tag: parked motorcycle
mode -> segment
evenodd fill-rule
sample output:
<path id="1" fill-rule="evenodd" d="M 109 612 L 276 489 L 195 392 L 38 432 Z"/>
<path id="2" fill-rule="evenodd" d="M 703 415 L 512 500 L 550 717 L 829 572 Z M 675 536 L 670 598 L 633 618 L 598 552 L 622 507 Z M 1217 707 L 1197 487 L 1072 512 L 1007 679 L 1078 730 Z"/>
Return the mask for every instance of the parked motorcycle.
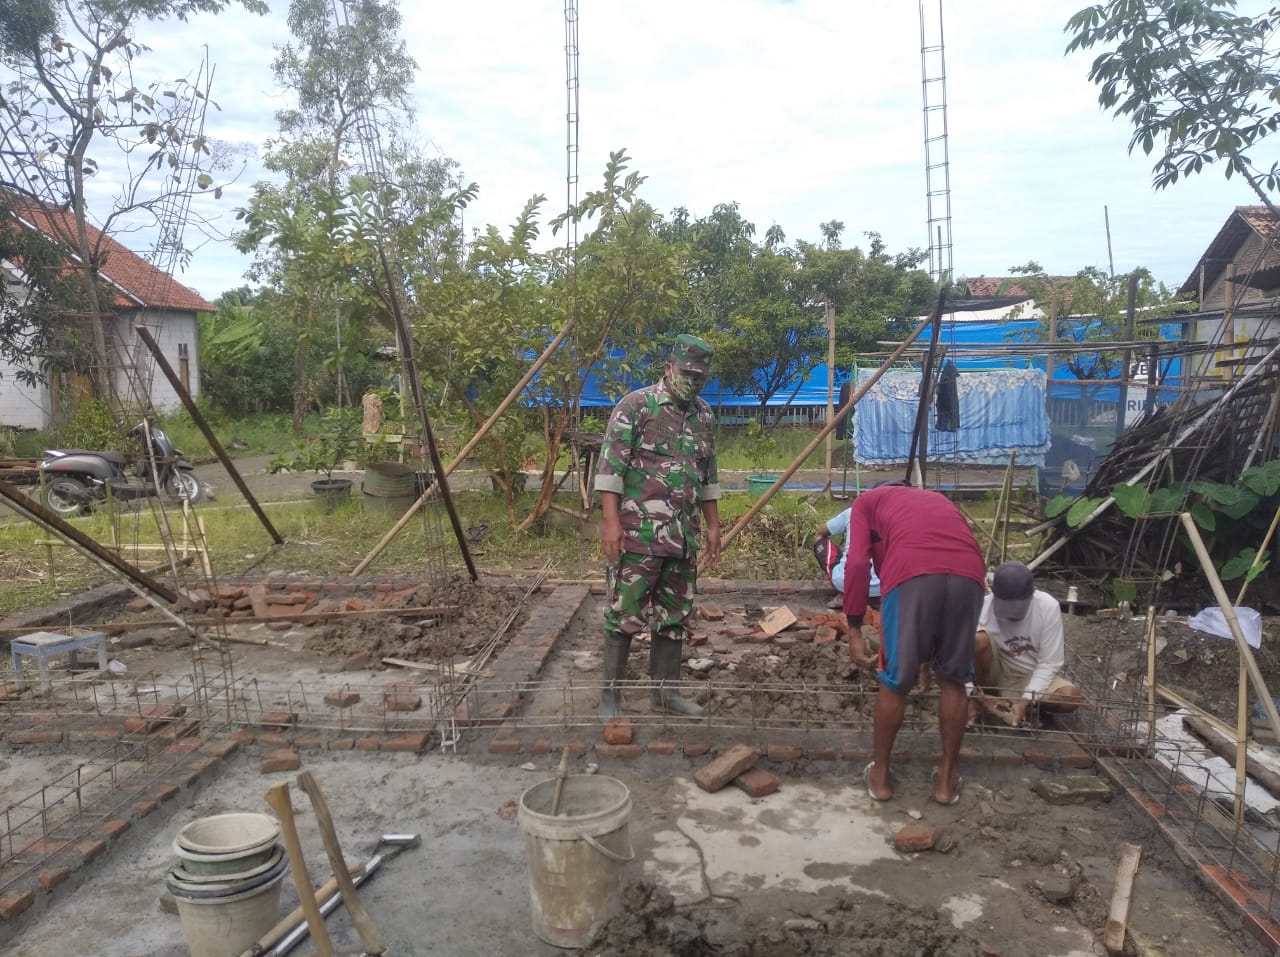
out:
<path id="1" fill-rule="evenodd" d="M 141 422 L 127 432 L 144 446 L 144 453 L 131 473 L 126 471 L 125 455 L 115 451 L 93 451 L 78 449 L 48 449 L 38 466 L 41 482 L 41 501 L 51 510 L 63 516 L 75 514 L 107 501 L 109 496 L 118 501 L 130 501 L 156 496 L 158 489 L 168 497 L 196 502 L 201 498 L 202 489 L 192 467 L 172 445 L 164 431 L 150 426 L 150 448 L 146 446 L 147 423 Z"/>

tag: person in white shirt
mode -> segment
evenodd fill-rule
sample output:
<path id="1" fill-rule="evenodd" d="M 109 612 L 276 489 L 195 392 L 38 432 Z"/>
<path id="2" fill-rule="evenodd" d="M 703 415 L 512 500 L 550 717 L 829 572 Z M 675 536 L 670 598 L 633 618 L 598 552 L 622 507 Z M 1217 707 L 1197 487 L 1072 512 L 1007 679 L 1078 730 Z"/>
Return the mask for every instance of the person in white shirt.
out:
<path id="1" fill-rule="evenodd" d="M 979 706 L 1017 728 L 1028 725 L 1027 713 L 1034 704 L 1043 712 L 1069 713 L 1081 704 L 1081 690 L 1059 675 L 1065 661 L 1062 614 L 1056 597 L 1035 588 L 1033 572 L 1021 562 L 1009 561 L 995 569 L 990 592 L 985 598 L 975 639 L 975 690 L 970 710 L 971 719 L 976 718 Z"/>
<path id="2" fill-rule="evenodd" d="M 847 508 L 823 524 L 813 545 L 813 553 L 828 580 L 836 590 L 835 604 L 827 606 L 842 608 L 842 598 L 844 590 L 845 551 L 832 541 L 832 536 L 847 538 L 852 509 Z M 874 630 L 878 647 L 881 624 L 880 615 L 880 601 L 881 597 L 880 582 L 873 565 L 871 565 L 867 608 L 863 623 Z M 863 663 L 855 660 L 854 664 Z"/>

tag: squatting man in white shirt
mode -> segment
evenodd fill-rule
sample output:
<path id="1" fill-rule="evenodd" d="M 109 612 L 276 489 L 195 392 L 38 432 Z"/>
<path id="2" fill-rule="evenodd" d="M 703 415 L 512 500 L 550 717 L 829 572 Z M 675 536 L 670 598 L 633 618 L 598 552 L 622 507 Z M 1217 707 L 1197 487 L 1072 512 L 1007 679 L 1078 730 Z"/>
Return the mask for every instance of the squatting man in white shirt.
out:
<path id="1" fill-rule="evenodd" d="M 1077 709 L 1082 697 L 1080 689 L 1060 676 L 1065 660 L 1063 625 L 1058 599 L 1035 587 L 1032 571 L 1021 562 L 1009 561 L 996 568 L 991 583 L 991 592 L 985 596 L 975 641 L 975 684 L 970 703 L 970 723 L 977 718 L 980 707 L 1014 727 L 1029 727 L 1028 712 L 1035 705 L 1041 712 L 1068 713 Z"/>

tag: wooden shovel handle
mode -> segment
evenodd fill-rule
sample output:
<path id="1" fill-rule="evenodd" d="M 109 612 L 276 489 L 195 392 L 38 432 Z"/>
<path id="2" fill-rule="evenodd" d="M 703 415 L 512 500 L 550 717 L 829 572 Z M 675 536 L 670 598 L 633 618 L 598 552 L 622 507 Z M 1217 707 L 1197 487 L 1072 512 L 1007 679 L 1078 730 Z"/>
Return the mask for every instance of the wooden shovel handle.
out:
<path id="1" fill-rule="evenodd" d="M 280 820 L 282 834 L 301 905 L 314 943 L 317 957 L 334 957 L 333 946 L 316 900 L 298 836 L 291 800 L 287 782 L 270 786 L 264 798 Z"/>
<path id="2" fill-rule="evenodd" d="M 310 798 L 322 838 L 345 905 L 358 932 L 365 952 L 370 955 L 380 955 L 385 953 L 386 947 L 377 928 L 363 907 L 343 856 L 327 803 L 314 776 L 308 769 L 297 776 L 297 784 Z"/>

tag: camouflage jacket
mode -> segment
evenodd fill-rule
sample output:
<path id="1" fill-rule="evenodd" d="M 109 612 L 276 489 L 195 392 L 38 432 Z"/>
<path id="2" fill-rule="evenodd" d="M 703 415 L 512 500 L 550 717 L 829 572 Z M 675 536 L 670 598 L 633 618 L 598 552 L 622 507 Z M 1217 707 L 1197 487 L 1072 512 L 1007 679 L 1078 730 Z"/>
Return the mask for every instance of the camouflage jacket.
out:
<path id="1" fill-rule="evenodd" d="M 714 448 L 714 415 L 705 400 L 698 398 L 686 409 L 681 409 L 671 396 L 664 380 L 626 395 L 611 416 L 602 446 L 595 484 L 597 490 L 621 495 L 619 510 L 624 537 L 623 551 L 665 557 L 692 555 L 697 549 L 701 521 L 700 502 L 718 500 L 721 494 Z"/>

